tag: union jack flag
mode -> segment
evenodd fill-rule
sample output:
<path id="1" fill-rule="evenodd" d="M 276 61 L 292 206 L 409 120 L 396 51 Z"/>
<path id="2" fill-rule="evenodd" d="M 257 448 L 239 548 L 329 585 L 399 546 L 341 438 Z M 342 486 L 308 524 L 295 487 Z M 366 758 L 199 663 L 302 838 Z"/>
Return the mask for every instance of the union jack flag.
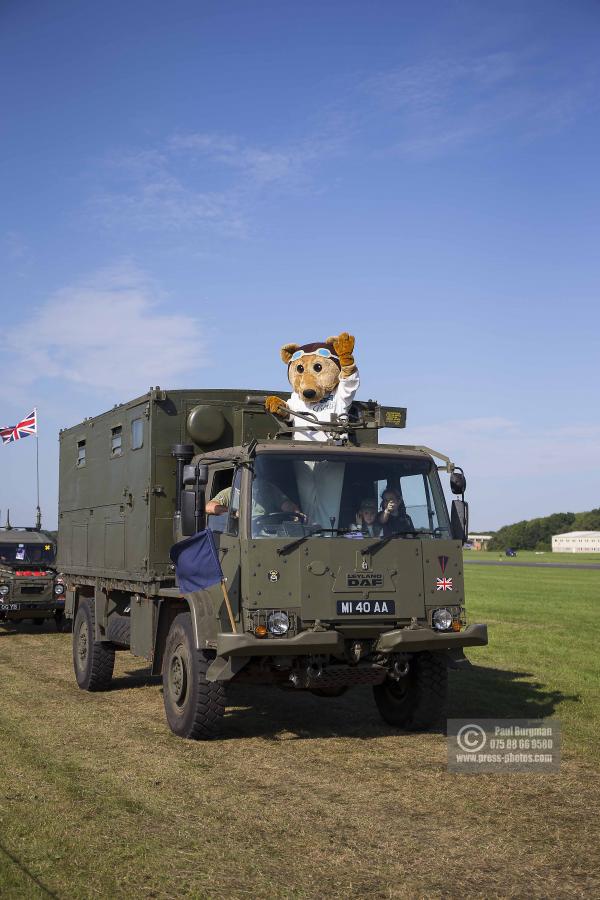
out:
<path id="1" fill-rule="evenodd" d="M 0 436 L 4 445 L 5 444 L 16 441 L 27 436 L 37 434 L 37 411 L 35 408 L 28 416 L 14 426 L 8 427 L 0 428 Z"/>
<path id="2" fill-rule="evenodd" d="M 453 591 L 452 578 L 444 577 L 442 578 L 437 578 L 437 588 L 436 586 L 437 591 L 448 591 L 446 590 Z"/>

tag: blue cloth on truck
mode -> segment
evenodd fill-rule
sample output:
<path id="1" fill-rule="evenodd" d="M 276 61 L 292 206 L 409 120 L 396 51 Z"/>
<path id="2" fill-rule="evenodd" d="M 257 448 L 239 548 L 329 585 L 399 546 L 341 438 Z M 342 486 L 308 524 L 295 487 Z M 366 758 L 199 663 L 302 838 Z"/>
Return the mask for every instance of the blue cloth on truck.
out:
<path id="1" fill-rule="evenodd" d="M 179 586 L 182 593 L 189 593 L 199 590 L 204 590 L 222 580 L 223 574 L 214 540 L 212 531 L 206 529 L 173 545 L 170 551 L 170 557 L 176 568 L 176 573 Z"/>

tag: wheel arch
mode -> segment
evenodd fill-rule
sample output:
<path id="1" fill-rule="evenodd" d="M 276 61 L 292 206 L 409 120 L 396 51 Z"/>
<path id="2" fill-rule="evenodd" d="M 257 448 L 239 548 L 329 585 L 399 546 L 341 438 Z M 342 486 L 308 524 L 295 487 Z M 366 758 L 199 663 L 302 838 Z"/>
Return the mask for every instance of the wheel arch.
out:
<path id="1" fill-rule="evenodd" d="M 91 586 L 78 584 L 74 584 L 67 588 L 66 594 L 65 615 L 74 622 L 80 603 L 83 598 L 94 598 L 94 588 Z"/>
<path id="2" fill-rule="evenodd" d="M 178 614 L 185 612 L 190 613 L 195 645 L 196 650 L 204 650 L 216 644 L 218 625 L 212 602 L 206 592 L 199 592 L 184 597 L 170 598 L 162 598 L 159 606 L 155 630 L 152 663 L 152 675 L 161 675 L 167 637 L 172 623 Z"/>

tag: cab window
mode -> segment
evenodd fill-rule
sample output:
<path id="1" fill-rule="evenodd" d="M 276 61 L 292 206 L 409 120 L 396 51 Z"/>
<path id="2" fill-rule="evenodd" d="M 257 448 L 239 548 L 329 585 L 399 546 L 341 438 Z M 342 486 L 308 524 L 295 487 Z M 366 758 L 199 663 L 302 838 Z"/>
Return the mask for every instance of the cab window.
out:
<path id="1" fill-rule="evenodd" d="M 239 535 L 240 494 L 242 468 L 239 468 L 236 472 L 233 481 L 227 525 L 227 533 L 233 535 Z"/>
<path id="2" fill-rule="evenodd" d="M 213 474 L 212 482 L 209 493 L 207 493 L 207 499 L 214 499 L 224 489 L 232 487 L 234 472 L 233 467 L 216 470 Z M 209 515 L 207 518 L 207 527 L 216 532 L 225 532 L 228 527 L 229 512 L 228 511 L 220 515 Z"/>

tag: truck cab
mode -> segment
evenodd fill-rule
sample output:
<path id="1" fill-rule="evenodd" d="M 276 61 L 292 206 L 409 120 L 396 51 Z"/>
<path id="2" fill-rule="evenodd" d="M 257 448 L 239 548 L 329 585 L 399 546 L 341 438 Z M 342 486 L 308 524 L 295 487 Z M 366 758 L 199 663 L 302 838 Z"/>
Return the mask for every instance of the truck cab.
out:
<path id="1" fill-rule="evenodd" d="M 371 403 L 355 403 L 350 417 L 328 423 L 324 441 L 304 441 L 263 410 L 260 395 L 202 396 L 202 404 L 179 391 L 146 401 L 148 471 L 135 482 L 131 459 L 124 480 L 111 475 L 121 501 L 118 521 L 99 521 L 86 507 L 85 479 L 65 485 L 62 445 L 59 529 L 72 541 L 61 564 L 67 583 L 67 607 L 74 619 L 73 648 L 75 676 L 82 689 L 101 690 L 109 686 L 115 650 L 125 648 L 150 660 L 153 672 L 163 676 L 165 712 L 171 729 L 182 737 L 206 739 L 219 734 L 229 682 L 268 683 L 288 691 L 308 690 L 321 697 L 338 696 L 357 684 L 370 685 L 381 716 L 392 726 L 409 729 L 429 728 L 444 716 L 448 659 L 462 657 L 463 648 L 487 643 L 486 625 L 466 623 L 462 551 L 468 528 L 464 475 L 445 455 L 421 447 L 377 443 L 380 427 L 403 427 L 406 410 Z M 139 417 L 139 405 L 89 421 L 62 440 L 73 459 L 91 438 L 108 447 L 116 422 Z M 106 541 L 95 567 L 76 559 L 84 540 L 84 522 Z M 146 555 L 128 566 L 127 546 L 114 550 L 118 524 L 126 536 L 136 514 L 139 522 L 130 541 L 140 540 Z M 378 508 L 376 529 L 366 529 L 358 513 L 364 501 Z M 439 473 L 448 473 L 455 495 L 451 516 L 446 506 Z M 204 578 L 206 544 L 213 555 L 217 576 Z M 198 579 L 192 586 L 182 579 L 184 554 Z M 164 443 L 168 434 L 175 439 L 169 446 L 171 465 L 166 464 Z M 167 518 L 172 536 L 161 548 Z M 110 553 L 120 568 L 105 565 Z M 69 463 L 69 476 L 83 468 Z M 384 513 L 393 494 L 392 512 Z"/>

